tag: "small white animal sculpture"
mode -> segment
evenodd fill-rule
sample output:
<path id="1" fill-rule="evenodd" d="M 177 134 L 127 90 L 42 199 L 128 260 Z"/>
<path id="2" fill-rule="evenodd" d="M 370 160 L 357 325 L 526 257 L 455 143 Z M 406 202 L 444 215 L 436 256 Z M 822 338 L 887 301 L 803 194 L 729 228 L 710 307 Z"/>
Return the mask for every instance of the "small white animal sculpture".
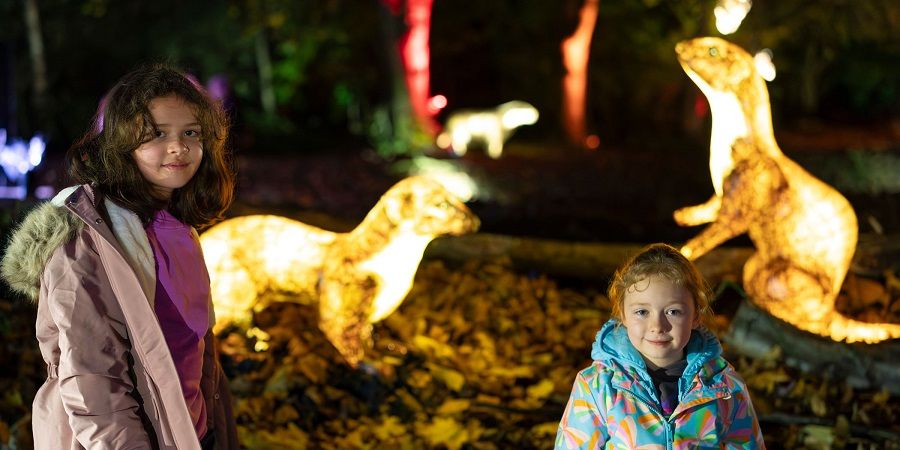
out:
<path id="1" fill-rule="evenodd" d="M 372 324 L 385 318 L 398 308 L 411 288 L 414 276 L 426 246 L 437 236 L 465 234 L 477 230 L 480 221 L 465 205 L 438 182 L 422 175 L 401 180 L 386 192 L 359 225 L 349 233 L 335 233 L 282 217 L 266 215 L 245 216 L 227 220 L 209 229 L 200 238 L 211 280 L 213 300 L 219 326 L 229 323 L 247 325 L 254 311 L 260 311 L 274 301 L 288 301 L 310 304 L 319 302 L 319 327 L 350 364 L 355 366 L 363 357 L 365 349 L 370 346 Z"/>
<path id="2" fill-rule="evenodd" d="M 436 141 L 438 146 L 444 149 L 450 148 L 458 156 L 465 155 L 472 141 L 480 141 L 484 143 L 488 155 L 495 160 L 501 156 L 504 144 L 518 127 L 536 123 L 539 117 L 537 109 L 527 102 L 521 101 L 510 101 L 490 110 L 463 110 L 453 113 L 446 122 L 445 129 L 438 137 Z"/>

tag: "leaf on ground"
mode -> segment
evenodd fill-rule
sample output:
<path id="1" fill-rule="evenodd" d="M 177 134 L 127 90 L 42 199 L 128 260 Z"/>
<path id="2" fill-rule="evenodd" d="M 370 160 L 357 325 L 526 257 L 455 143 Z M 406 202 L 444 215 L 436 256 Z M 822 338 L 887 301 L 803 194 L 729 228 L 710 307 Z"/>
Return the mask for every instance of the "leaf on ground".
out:
<path id="1" fill-rule="evenodd" d="M 554 382 L 548 379 L 544 379 L 534 385 L 530 386 L 526 389 L 528 398 L 539 401 L 544 399 L 552 393 L 554 389 Z"/>
<path id="2" fill-rule="evenodd" d="M 417 432 L 420 435 L 432 446 L 444 445 L 450 450 L 458 450 L 469 441 L 469 434 L 467 429 L 453 418 L 447 417 L 434 417 L 431 423 L 420 426 Z"/>
<path id="3" fill-rule="evenodd" d="M 457 392 L 463 388 L 466 380 L 464 376 L 459 372 L 455 370 L 435 364 L 429 363 L 426 366 L 435 378 L 441 382 L 453 391 Z"/>
<path id="4" fill-rule="evenodd" d="M 453 398 L 445 400 L 441 405 L 435 412 L 440 415 L 455 415 L 462 412 L 467 410 L 471 405 L 471 401 L 467 399 L 451 399 Z"/>

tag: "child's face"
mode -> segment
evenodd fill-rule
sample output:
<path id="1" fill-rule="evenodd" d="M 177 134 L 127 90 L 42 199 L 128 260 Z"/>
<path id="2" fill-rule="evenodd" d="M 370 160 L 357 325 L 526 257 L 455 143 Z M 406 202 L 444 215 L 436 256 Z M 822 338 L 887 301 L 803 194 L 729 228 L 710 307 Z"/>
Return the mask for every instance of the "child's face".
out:
<path id="1" fill-rule="evenodd" d="M 141 174 L 151 185 L 156 196 L 161 199 L 169 199 L 174 189 L 178 189 L 186 185 L 198 170 L 203 154 L 201 135 L 201 127 L 195 115 L 192 105 L 173 95 L 151 99 L 148 108 L 156 126 L 156 136 L 139 146 L 133 153 L 135 161 Z"/>
<path id="2" fill-rule="evenodd" d="M 652 276 L 638 282 L 627 290 L 623 300 L 622 321 L 627 330 L 628 337 L 633 346 L 641 353 L 651 368 L 667 367 L 683 358 L 683 350 L 689 341 L 691 330 L 700 324 L 692 296 L 686 288 L 676 285 L 662 277 Z"/>

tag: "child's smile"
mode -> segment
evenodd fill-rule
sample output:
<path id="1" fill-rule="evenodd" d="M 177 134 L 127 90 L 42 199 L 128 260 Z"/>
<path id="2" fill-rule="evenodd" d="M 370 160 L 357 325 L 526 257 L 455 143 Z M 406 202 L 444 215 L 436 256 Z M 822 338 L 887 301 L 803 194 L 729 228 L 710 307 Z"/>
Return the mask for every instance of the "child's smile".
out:
<path id="1" fill-rule="evenodd" d="M 687 289 L 661 277 L 652 276 L 636 283 L 628 289 L 625 295 L 622 321 L 627 330 L 630 342 L 640 352 L 650 368 L 667 367 L 683 358 L 683 350 L 689 341 L 692 329 L 699 323 L 692 297 Z"/>

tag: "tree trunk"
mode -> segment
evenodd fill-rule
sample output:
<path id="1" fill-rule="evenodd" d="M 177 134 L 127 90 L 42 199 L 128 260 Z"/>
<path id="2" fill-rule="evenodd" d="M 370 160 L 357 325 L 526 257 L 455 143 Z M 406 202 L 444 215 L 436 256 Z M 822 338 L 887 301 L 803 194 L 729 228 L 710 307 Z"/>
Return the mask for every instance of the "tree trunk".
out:
<path id="1" fill-rule="evenodd" d="M 733 349 L 742 354 L 756 358 L 763 357 L 775 346 L 780 347 L 786 364 L 808 373 L 813 373 L 835 380 L 846 380 L 853 388 L 866 389 L 887 389 L 894 394 L 900 394 L 900 339 L 874 344 L 848 343 L 838 342 L 802 331 L 777 319 L 745 300 L 740 305 L 723 340 Z"/>
<path id="2" fill-rule="evenodd" d="M 25 7 L 24 11 L 28 42 L 32 68 L 33 96 L 35 109 L 39 124 L 47 120 L 46 110 L 47 102 L 47 73 L 44 47 L 42 35 L 39 11 L 37 0 L 25 0 Z"/>
<path id="3" fill-rule="evenodd" d="M 405 73 L 406 84 L 411 108 L 420 127 L 432 136 L 436 135 L 439 127 L 428 110 L 428 103 L 430 92 L 430 50 L 429 46 L 432 8 L 434 0 L 406 0 L 406 22 L 409 29 L 400 37 L 398 45 Z"/>
<path id="4" fill-rule="evenodd" d="M 266 115 L 273 116 L 276 112 L 276 100 L 274 92 L 272 65 L 268 47 L 268 41 L 265 35 L 265 30 L 263 27 L 257 34 L 255 40 L 255 50 L 258 72 L 260 87 L 260 97 L 263 110 Z"/>
<path id="5" fill-rule="evenodd" d="M 470 259 L 485 259 L 506 256 L 510 258 L 515 268 L 525 270 L 537 270 L 546 274 L 572 278 L 593 279 L 611 275 L 628 257 L 637 253 L 644 245 L 640 244 L 587 243 L 516 237 L 479 233 L 457 237 L 444 237 L 434 240 L 426 249 L 424 258 L 437 258 L 456 263 L 461 263 Z M 698 268 L 712 285 L 724 280 L 739 281 L 744 263 L 753 252 L 752 248 L 720 248 L 715 249 L 696 262 Z"/>
<path id="6" fill-rule="evenodd" d="M 0 109 L 0 128 L 5 128 L 7 131 L 7 136 L 17 136 L 18 134 L 16 111 L 17 107 L 15 82 L 14 77 L 15 72 L 13 56 L 12 45 L 4 42 L 0 42 Z"/>
<path id="7" fill-rule="evenodd" d="M 399 14 L 402 6 L 400 0 L 380 0 L 379 16 L 381 25 L 381 41 L 385 52 L 390 80 L 390 98 L 389 120 L 391 129 L 389 138 L 392 143 L 391 148 L 392 153 L 406 153 L 412 145 L 412 135 L 415 124 L 405 77 L 406 73 L 396 41 L 398 33 L 394 22 L 395 14 Z"/>

